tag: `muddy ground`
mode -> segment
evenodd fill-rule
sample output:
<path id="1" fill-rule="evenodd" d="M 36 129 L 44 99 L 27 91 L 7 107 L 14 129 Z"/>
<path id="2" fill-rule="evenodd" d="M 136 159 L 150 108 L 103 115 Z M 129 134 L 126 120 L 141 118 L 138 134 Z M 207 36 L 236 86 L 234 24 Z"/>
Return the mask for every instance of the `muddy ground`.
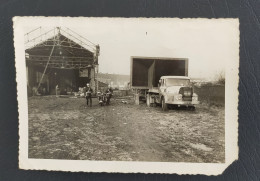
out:
<path id="1" fill-rule="evenodd" d="M 197 106 L 196 111 L 184 110 L 170 110 L 166 113 L 162 111 L 160 107 L 148 107 L 144 104 L 137 106 L 130 97 L 125 97 L 127 104 L 122 103 L 122 99 L 111 99 L 111 105 L 103 107 L 99 106 L 95 97 L 93 100 L 93 107 L 86 107 L 86 103 L 84 98 L 57 98 L 53 96 L 46 97 L 31 97 L 28 102 L 29 106 L 29 158 L 61 159 L 101 160 L 132 161 L 195 162 L 225 162 L 224 123 L 224 107 L 208 106 L 204 104 Z"/>

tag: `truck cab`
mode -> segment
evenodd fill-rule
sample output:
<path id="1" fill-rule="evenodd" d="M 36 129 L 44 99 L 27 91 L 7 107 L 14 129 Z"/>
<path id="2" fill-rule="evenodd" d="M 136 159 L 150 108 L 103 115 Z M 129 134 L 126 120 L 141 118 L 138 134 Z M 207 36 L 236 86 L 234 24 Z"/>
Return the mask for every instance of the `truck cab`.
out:
<path id="1" fill-rule="evenodd" d="M 198 94 L 194 93 L 193 88 L 190 83 L 190 78 L 185 76 L 162 76 L 159 81 L 158 90 L 159 88 L 159 95 L 162 106 L 164 110 L 168 108 L 168 105 L 173 105 L 190 107 L 194 109 L 194 105 L 199 104 L 198 98 Z"/>
<path id="2" fill-rule="evenodd" d="M 177 106 L 179 107 L 184 106 L 189 108 L 194 109 L 196 104 L 199 104 L 198 95 L 194 91 L 188 76 L 188 58 L 157 57 L 131 57 L 131 87 L 134 91 L 134 95 L 135 103 L 139 104 L 141 100 L 145 100 L 147 105 L 147 106 L 151 106 L 162 105 L 162 110 L 167 110 L 168 106 Z"/>
<path id="3" fill-rule="evenodd" d="M 195 109 L 194 105 L 199 104 L 198 98 L 198 94 L 194 93 L 193 88 L 190 83 L 190 78 L 186 76 L 162 76 L 159 81 L 158 86 L 158 95 L 152 94 L 156 92 L 154 91 L 150 91 L 150 95 L 149 93 L 148 96 L 147 100 L 149 99 L 150 102 L 161 104 L 163 110 L 167 110 L 169 105 L 174 105 L 179 107 L 183 106 L 188 107 L 192 109 Z M 150 100 L 153 99 L 155 100 Z"/>

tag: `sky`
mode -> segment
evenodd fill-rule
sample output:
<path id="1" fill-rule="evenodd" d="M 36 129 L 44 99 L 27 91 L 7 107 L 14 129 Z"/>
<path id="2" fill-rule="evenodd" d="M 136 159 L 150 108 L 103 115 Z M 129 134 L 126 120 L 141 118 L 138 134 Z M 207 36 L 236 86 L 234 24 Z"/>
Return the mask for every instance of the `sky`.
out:
<path id="1" fill-rule="evenodd" d="M 57 26 L 64 26 L 69 28 L 96 44 L 100 44 L 99 71 L 103 73 L 125 74 L 130 76 L 130 56 L 156 57 L 189 58 L 189 77 L 201 79 L 212 80 L 221 72 L 225 72 L 225 66 L 226 62 L 232 60 L 238 52 L 237 48 L 239 43 L 239 34 L 237 21 L 229 19 L 179 19 L 161 18 L 163 19 L 143 18 L 98 18 L 71 19 L 67 20 L 60 19 L 53 22 L 51 21 L 47 24 L 48 20 L 24 27 L 25 33 L 39 26 L 45 27 L 46 29 Z"/>

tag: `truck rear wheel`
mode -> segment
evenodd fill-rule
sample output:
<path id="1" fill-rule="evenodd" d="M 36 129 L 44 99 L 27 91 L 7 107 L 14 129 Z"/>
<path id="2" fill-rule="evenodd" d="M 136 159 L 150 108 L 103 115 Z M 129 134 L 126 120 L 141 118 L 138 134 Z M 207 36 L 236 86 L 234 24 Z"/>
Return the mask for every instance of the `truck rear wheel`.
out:
<path id="1" fill-rule="evenodd" d="M 163 111 L 167 111 L 168 109 L 168 104 L 165 103 L 165 99 L 163 97 L 162 100 L 162 109 Z"/>
<path id="2" fill-rule="evenodd" d="M 151 106 L 150 95 L 151 94 L 147 94 L 146 101 L 148 107 L 150 107 Z"/>

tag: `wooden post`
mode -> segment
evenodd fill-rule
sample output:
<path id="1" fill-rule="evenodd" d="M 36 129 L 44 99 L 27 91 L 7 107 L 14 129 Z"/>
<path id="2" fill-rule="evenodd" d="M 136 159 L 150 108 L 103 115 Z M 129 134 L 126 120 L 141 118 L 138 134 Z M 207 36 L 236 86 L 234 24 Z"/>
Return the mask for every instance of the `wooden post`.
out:
<path id="1" fill-rule="evenodd" d="M 135 104 L 138 105 L 140 104 L 139 97 L 139 93 L 137 89 L 135 89 Z"/>
<path id="2" fill-rule="evenodd" d="M 99 86 L 98 73 L 98 65 L 95 66 L 96 80 L 95 78 L 96 82 L 96 94 L 99 90 Z"/>

